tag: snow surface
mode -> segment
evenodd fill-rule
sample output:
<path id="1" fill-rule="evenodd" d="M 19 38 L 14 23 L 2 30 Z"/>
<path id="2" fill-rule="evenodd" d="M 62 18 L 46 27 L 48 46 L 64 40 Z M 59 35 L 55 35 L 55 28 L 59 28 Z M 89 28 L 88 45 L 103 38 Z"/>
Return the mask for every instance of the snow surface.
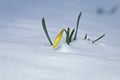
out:
<path id="1" fill-rule="evenodd" d="M 22 1 L 14 0 L 1 0 L 0 7 L 1 11 L 0 28 L 0 80 L 120 80 L 120 40 L 119 36 L 120 34 L 119 30 L 120 8 L 113 14 L 108 13 L 111 7 L 115 5 L 119 6 L 120 2 L 119 0 L 110 0 L 108 5 L 108 0 L 103 0 L 99 1 L 95 0 L 94 3 L 88 0 L 84 1 L 84 0 L 78 1 L 80 0 L 70 0 L 69 2 L 66 0 L 62 0 L 57 2 L 53 0 L 49 1 L 36 1 L 29 1 L 20 0 Z M 73 29 L 76 24 L 77 15 L 78 15 L 80 11 L 83 11 L 82 17 L 81 17 L 78 35 L 78 39 L 70 44 L 69 47 L 65 42 L 65 33 L 62 40 L 56 49 L 53 49 L 50 45 L 46 37 L 42 28 L 41 20 L 44 15 L 47 25 L 48 31 L 53 42 L 55 37 L 59 31 L 63 28 L 67 28 L 68 25 Z M 91 41 L 83 40 L 85 33 L 88 33 L 88 37 L 93 40 L 97 38 L 101 35 L 105 33 L 106 35 L 104 38 L 94 44 L 91 43 Z M 96 12 L 96 8 L 101 7 L 106 9 L 106 13 L 99 15 Z"/>

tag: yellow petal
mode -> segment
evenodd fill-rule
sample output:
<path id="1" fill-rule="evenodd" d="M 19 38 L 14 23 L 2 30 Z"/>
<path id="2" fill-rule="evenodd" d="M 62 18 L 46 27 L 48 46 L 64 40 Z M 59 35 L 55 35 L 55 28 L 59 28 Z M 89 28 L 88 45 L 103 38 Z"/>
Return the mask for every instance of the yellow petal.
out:
<path id="1" fill-rule="evenodd" d="M 53 44 L 53 48 L 55 48 L 59 43 L 62 37 L 63 33 L 65 29 L 62 29 L 58 34 L 55 39 Z"/>

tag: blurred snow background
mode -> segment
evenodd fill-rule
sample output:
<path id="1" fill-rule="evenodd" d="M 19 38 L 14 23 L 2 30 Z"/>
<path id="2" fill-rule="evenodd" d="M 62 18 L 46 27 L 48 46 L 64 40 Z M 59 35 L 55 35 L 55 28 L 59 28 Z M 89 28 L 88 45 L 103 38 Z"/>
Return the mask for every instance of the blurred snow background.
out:
<path id="1" fill-rule="evenodd" d="M 89 80 L 87 79 L 94 80 L 119 80 L 120 68 L 120 50 L 119 52 L 120 46 L 120 36 L 119 38 L 120 33 L 119 28 L 120 30 L 120 8 L 119 10 L 120 5 L 120 1 L 118 0 L 61 0 L 57 1 L 55 0 L 0 0 L 0 80 L 38 80 L 81 80 L 79 79 L 85 80 Z M 66 28 L 68 27 L 75 28 L 78 15 L 82 10 L 82 14 L 79 27 L 78 40 L 74 42 L 69 46 L 66 45 L 64 41 L 64 36 L 61 43 L 57 49 L 52 49 L 52 48 L 47 40 L 45 35 L 43 31 L 41 21 L 42 17 L 45 17 L 48 30 L 50 34 L 52 41 L 53 41 L 56 35 L 61 28 Z M 90 42 L 82 40 L 82 39 L 87 32 L 90 39 L 95 39 L 101 35 L 105 33 L 107 35 L 95 44 L 91 44 Z"/>

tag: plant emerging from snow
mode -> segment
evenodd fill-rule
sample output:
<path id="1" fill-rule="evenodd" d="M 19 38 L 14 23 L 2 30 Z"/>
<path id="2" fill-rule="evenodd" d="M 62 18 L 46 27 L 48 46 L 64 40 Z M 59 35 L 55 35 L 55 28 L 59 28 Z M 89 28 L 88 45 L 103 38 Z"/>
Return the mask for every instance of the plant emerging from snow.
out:
<path id="1" fill-rule="evenodd" d="M 76 40 L 77 38 L 78 29 L 80 18 L 82 14 L 82 13 L 81 11 L 78 17 L 77 22 L 76 29 L 74 28 L 70 33 L 70 28 L 69 27 L 66 29 L 63 28 L 58 34 L 55 39 L 53 44 L 49 36 L 46 26 L 45 20 L 46 19 L 42 18 L 42 23 L 43 29 L 46 35 L 49 42 L 50 42 L 51 46 L 53 46 L 53 48 L 57 48 L 56 47 L 59 43 L 62 38 L 63 32 L 67 33 L 66 34 L 66 43 L 69 45 L 71 42 Z M 99 40 L 105 36 L 105 34 L 104 34 L 98 38 L 97 39 L 92 41 L 92 43 L 94 43 Z M 84 40 L 90 40 L 88 39 L 87 38 L 87 34 L 85 34 Z M 74 38 L 73 35 L 73 33 L 74 34 Z M 75 32 L 75 35 L 74 33 Z"/>

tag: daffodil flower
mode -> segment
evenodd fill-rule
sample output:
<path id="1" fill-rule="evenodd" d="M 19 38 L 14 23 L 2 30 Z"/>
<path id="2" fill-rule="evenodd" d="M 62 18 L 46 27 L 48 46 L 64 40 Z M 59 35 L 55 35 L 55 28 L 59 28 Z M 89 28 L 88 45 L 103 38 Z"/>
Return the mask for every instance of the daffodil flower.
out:
<path id="1" fill-rule="evenodd" d="M 63 33 L 65 30 L 66 29 L 62 29 L 58 34 L 55 39 L 53 44 L 53 48 L 57 48 L 56 47 L 59 43 L 62 38 Z"/>

